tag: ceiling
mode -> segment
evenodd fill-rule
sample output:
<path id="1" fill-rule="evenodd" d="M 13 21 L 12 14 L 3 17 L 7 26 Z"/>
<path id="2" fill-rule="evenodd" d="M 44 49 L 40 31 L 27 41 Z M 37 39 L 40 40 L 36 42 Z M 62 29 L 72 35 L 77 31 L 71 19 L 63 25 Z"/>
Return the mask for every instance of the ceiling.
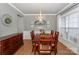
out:
<path id="1" fill-rule="evenodd" d="M 25 14 L 39 14 L 39 13 L 41 9 L 42 14 L 56 14 L 70 3 L 11 3 L 22 12 Z"/>

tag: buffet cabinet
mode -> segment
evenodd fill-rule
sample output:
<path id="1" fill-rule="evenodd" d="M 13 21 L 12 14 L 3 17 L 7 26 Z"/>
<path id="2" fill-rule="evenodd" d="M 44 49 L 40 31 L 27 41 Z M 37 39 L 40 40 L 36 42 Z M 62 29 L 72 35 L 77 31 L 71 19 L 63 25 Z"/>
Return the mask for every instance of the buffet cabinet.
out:
<path id="1" fill-rule="evenodd" d="M 10 55 L 15 53 L 23 44 L 23 34 L 21 33 L 19 34 L 17 34 L 9 37 L 5 39 L 0 41 L 0 55 Z"/>

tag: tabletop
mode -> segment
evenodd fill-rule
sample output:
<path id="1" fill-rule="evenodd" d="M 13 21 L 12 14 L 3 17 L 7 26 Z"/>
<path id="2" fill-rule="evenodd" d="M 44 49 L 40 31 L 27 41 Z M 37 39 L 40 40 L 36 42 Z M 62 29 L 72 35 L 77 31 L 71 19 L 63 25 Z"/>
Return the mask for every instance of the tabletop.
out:
<path id="1" fill-rule="evenodd" d="M 41 34 L 36 34 L 34 38 L 33 42 L 37 42 L 44 41 L 44 42 L 48 41 L 52 41 L 53 40 L 53 36 L 50 34 L 45 34 L 39 35 Z"/>

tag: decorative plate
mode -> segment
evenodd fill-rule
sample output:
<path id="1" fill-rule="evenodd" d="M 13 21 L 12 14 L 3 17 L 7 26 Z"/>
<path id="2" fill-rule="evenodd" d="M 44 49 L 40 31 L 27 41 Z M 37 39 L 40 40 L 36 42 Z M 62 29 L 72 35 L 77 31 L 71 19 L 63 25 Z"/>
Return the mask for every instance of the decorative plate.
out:
<path id="1" fill-rule="evenodd" d="M 12 17 L 10 15 L 6 14 L 2 16 L 2 23 L 7 26 L 9 26 L 12 22 Z"/>

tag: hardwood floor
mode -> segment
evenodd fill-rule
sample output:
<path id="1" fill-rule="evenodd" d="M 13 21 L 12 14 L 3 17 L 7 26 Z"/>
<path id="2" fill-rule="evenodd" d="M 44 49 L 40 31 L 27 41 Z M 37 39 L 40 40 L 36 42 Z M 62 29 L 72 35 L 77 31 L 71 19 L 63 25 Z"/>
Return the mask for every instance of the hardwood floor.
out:
<path id="1" fill-rule="evenodd" d="M 24 45 L 19 49 L 18 49 L 14 55 L 34 55 L 32 51 L 32 45 L 31 40 L 24 40 Z M 57 45 L 58 49 L 57 48 L 58 52 L 57 55 L 77 55 L 74 53 L 62 44 L 63 43 L 58 42 L 58 47 Z M 54 55 L 54 53 L 51 54 Z"/>

